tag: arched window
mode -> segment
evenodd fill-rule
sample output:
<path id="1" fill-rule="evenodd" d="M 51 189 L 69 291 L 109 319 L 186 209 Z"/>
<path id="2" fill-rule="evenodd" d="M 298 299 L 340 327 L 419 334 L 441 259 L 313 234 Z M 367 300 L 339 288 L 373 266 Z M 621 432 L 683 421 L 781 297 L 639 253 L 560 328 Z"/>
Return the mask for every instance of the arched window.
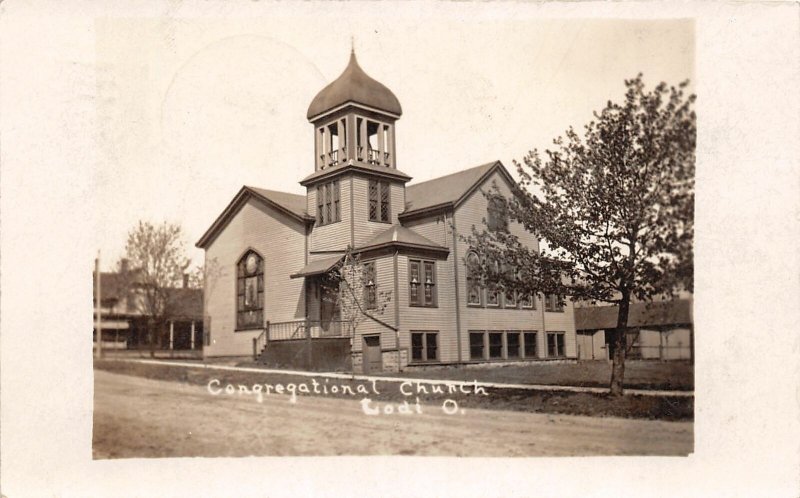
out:
<path id="1" fill-rule="evenodd" d="M 475 251 L 470 251 L 466 257 L 466 271 L 467 293 L 467 305 L 478 306 L 482 305 L 482 293 L 481 280 L 479 275 L 480 267 L 480 258 Z"/>
<path id="2" fill-rule="evenodd" d="M 237 329 L 259 328 L 263 326 L 264 290 L 263 275 L 263 259 L 255 251 L 251 250 L 244 254 L 237 264 Z"/>

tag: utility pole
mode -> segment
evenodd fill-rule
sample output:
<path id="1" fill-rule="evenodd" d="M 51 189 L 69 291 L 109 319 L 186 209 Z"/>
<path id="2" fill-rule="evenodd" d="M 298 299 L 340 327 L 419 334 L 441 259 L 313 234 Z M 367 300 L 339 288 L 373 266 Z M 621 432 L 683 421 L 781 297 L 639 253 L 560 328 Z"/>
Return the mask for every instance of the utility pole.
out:
<path id="1" fill-rule="evenodd" d="M 96 332 L 97 350 L 96 355 L 98 359 L 102 358 L 102 339 L 101 316 L 101 289 L 100 266 L 100 252 L 99 250 L 95 263 L 95 278 L 96 294 L 95 298 L 96 302 L 95 308 L 96 322 L 95 328 Z"/>

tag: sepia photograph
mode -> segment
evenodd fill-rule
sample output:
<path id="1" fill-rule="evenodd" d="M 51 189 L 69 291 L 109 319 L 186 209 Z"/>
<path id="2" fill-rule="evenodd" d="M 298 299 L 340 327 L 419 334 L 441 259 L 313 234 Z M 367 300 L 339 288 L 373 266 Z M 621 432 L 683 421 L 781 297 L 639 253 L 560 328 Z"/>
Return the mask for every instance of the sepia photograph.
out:
<path id="1" fill-rule="evenodd" d="M 695 153 L 694 24 L 691 20 L 560 20 L 519 23 L 509 33 L 491 25 L 456 26 L 410 42 L 402 22 L 380 30 L 333 28 L 321 47 L 318 38 L 252 24 L 193 22 L 172 25 L 135 18 L 97 21 L 98 83 L 102 235 L 94 276 L 94 377 L 93 452 L 94 458 L 339 455 L 473 456 L 686 455 L 693 453 L 694 326 L 692 316 Z"/>
<path id="2" fill-rule="evenodd" d="M 0 9 L 0 497 L 374 496 L 797 496 L 800 485 L 800 375 L 797 328 L 800 318 L 800 20 L 797 3 L 342 1 L 154 2 L 8 0 Z"/>

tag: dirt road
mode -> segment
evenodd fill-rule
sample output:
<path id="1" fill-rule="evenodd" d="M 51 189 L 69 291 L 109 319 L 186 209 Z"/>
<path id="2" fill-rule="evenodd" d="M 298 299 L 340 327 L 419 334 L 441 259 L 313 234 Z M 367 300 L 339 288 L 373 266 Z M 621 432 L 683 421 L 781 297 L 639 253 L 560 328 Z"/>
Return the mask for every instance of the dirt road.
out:
<path id="1" fill-rule="evenodd" d="M 440 405 L 421 405 L 421 413 L 406 415 L 366 415 L 358 398 L 351 400 L 300 396 L 295 404 L 289 403 L 289 396 L 271 395 L 259 403 L 251 396 L 212 395 L 205 387 L 121 375 L 95 370 L 95 395 L 93 449 L 95 458 L 207 456 L 332 455 L 548 456 L 561 455 L 687 455 L 693 448 L 693 424 L 689 422 L 670 422 L 537 414 L 507 411 L 468 410 L 450 415 L 444 413 Z"/>

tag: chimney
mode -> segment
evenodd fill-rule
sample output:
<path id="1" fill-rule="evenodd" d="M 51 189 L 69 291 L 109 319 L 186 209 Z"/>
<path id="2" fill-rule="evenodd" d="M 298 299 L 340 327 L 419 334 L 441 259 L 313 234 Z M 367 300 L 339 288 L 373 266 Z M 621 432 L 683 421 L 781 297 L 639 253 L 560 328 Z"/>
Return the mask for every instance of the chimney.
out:
<path id="1" fill-rule="evenodd" d="M 126 258 L 122 258 L 120 261 L 120 272 L 124 274 L 128 272 L 129 266 L 129 260 Z"/>
<path id="2" fill-rule="evenodd" d="M 183 276 L 183 288 L 188 288 L 189 286 L 189 275 L 188 273 L 184 273 Z"/>

